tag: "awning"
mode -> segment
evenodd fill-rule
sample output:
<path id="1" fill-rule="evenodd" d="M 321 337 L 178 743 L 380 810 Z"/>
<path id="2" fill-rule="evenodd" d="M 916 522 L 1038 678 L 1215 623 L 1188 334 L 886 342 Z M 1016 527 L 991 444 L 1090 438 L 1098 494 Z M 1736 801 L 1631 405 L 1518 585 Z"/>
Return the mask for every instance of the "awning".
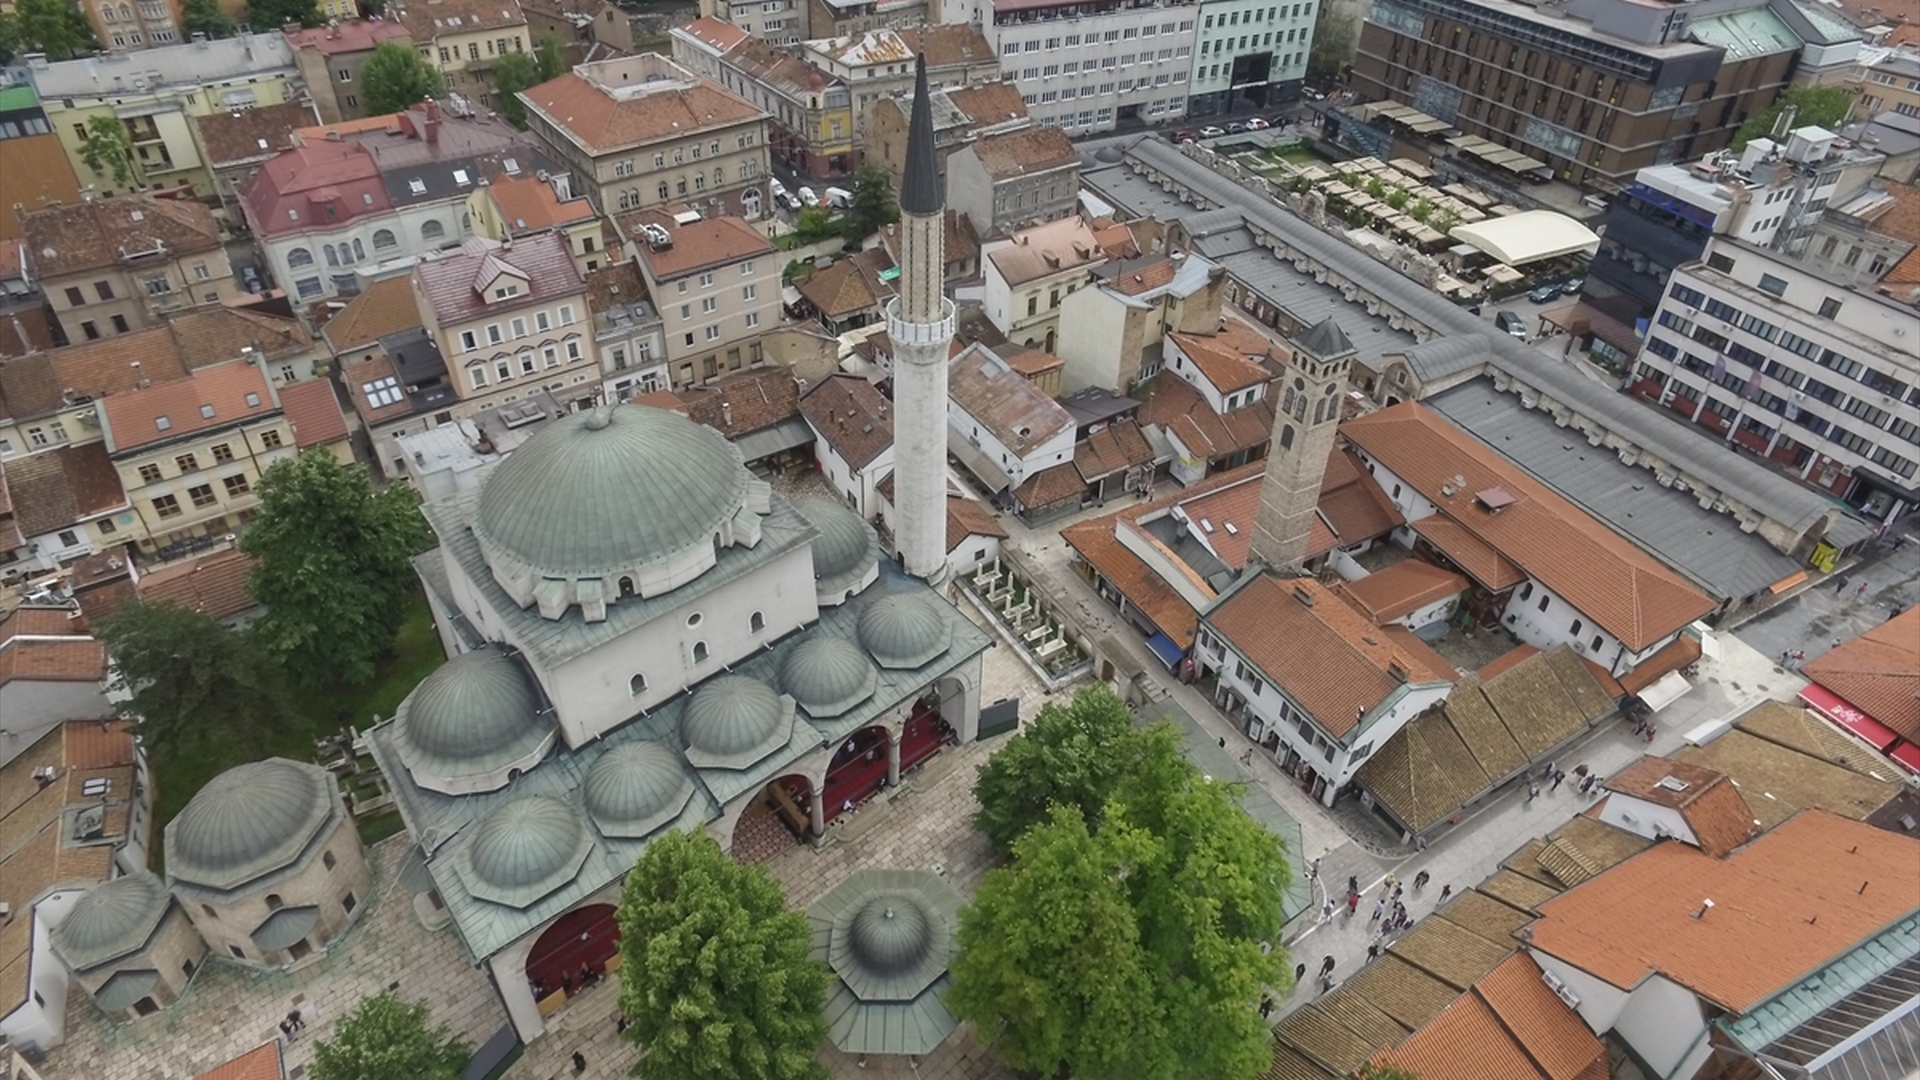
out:
<path id="1" fill-rule="evenodd" d="M 1803 702 L 1831 721 L 1866 740 L 1877 750 L 1885 751 L 1900 739 L 1898 735 L 1868 715 L 1819 685 L 1811 684 L 1800 691 L 1799 696 Z"/>
<path id="2" fill-rule="evenodd" d="M 810 444 L 814 441 L 814 433 L 803 417 L 795 416 L 774 425 L 749 434 L 733 441 L 740 451 L 744 462 L 751 463 L 784 451 Z"/>
<path id="3" fill-rule="evenodd" d="M 1677 672 L 1668 673 L 1639 691 L 1638 696 L 1649 710 L 1657 713 L 1690 691 L 1693 685 Z"/>
<path id="4" fill-rule="evenodd" d="M 1784 592 L 1806 581 L 1808 577 L 1807 572 L 1801 571 L 1787 577 L 1769 587 L 1769 592 L 1776 595 Z"/>
<path id="5" fill-rule="evenodd" d="M 996 495 L 1010 486 L 1010 478 L 983 452 L 963 438 L 948 437 L 948 451 L 955 457 L 988 489 L 990 494 Z"/>
<path id="6" fill-rule="evenodd" d="M 1169 669 L 1175 669 L 1184 657 L 1184 652 L 1174 640 L 1164 633 L 1156 633 L 1147 639 L 1146 645 Z"/>
<path id="7" fill-rule="evenodd" d="M 1920 774 L 1920 745 L 1903 742 L 1887 752 L 1888 756 L 1898 764 L 1916 774 Z"/>

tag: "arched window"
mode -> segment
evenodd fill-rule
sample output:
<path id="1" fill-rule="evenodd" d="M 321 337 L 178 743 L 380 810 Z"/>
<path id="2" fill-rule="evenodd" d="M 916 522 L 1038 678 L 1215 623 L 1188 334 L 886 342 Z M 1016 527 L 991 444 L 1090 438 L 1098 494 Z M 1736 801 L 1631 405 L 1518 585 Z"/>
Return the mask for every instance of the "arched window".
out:
<path id="1" fill-rule="evenodd" d="M 421 225 L 421 233 L 423 240 L 436 240 L 442 238 L 445 234 L 445 229 L 442 223 L 436 219 L 429 219 Z"/>
<path id="2" fill-rule="evenodd" d="M 354 238 L 352 241 L 354 259 L 357 261 L 364 260 L 366 257 L 364 248 L 360 239 Z"/>
<path id="3" fill-rule="evenodd" d="M 644 674 L 636 673 L 630 678 L 630 694 L 633 696 L 638 696 L 644 693 L 647 689 L 647 682 Z"/>
<path id="4" fill-rule="evenodd" d="M 313 265 L 314 259 L 311 251 L 303 247 L 299 247 L 289 250 L 287 257 L 288 266 L 292 268 L 299 268 Z"/>
<path id="5" fill-rule="evenodd" d="M 1282 427 L 1280 438 L 1280 445 L 1283 450 L 1290 449 L 1293 443 L 1294 435 L 1294 429 L 1290 424 Z"/>
<path id="6" fill-rule="evenodd" d="M 373 246 L 376 251 L 397 247 L 397 240 L 395 235 L 391 230 L 382 228 L 373 233 Z"/>
<path id="7" fill-rule="evenodd" d="M 265 898 L 265 902 L 268 910 L 273 911 L 280 910 L 284 905 L 283 901 L 280 895 L 276 893 L 268 893 Z"/>
<path id="8" fill-rule="evenodd" d="M 756 611 L 750 615 L 750 631 L 757 633 L 765 629 L 765 620 L 762 612 Z"/>
<path id="9" fill-rule="evenodd" d="M 116 16 L 112 6 L 103 4 L 100 9 L 102 18 L 105 23 L 111 24 L 116 21 Z"/>
<path id="10" fill-rule="evenodd" d="M 123 22 L 131 23 L 134 21 L 131 9 L 129 5 L 122 3 L 119 7 L 120 16 Z"/>
<path id="11" fill-rule="evenodd" d="M 708 648 L 705 642 L 696 642 L 693 647 L 693 658 L 696 663 L 704 662 L 708 656 Z"/>
<path id="12" fill-rule="evenodd" d="M 331 244 L 325 244 L 323 247 L 323 252 L 326 264 L 330 267 L 338 267 L 338 257 L 335 247 Z"/>
<path id="13" fill-rule="evenodd" d="M 630 597 L 635 595 L 635 585 L 632 576 L 622 576 L 618 581 L 619 596 L 624 597 Z"/>

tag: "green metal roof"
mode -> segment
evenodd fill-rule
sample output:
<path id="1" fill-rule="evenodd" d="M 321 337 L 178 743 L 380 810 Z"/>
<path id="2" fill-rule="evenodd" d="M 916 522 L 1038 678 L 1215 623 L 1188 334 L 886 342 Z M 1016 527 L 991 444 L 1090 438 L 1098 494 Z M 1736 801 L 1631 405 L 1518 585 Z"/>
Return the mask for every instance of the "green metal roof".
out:
<path id="1" fill-rule="evenodd" d="M 734 447 L 716 431 L 672 411 L 630 404 L 565 416 L 539 432 L 499 464 L 483 485 L 473 528 L 483 542 L 549 577 L 599 577 L 666 559 L 692 545 L 704 543 L 744 505 L 750 477 Z"/>
<path id="2" fill-rule="evenodd" d="M 1728 63 L 1761 56 L 1800 49 L 1804 42 L 1770 9 L 1763 6 L 1722 13 L 1705 17 L 1691 23 L 1688 29 L 1689 36 L 1698 43 L 1723 48 Z"/>
<path id="3" fill-rule="evenodd" d="M 52 946 L 70 969 L 85 971 L 143 948 L 166 915 L 173 900 L 158 877 L 143 869 L 88 889 L 52 935 Z"/>
<path id="4" fill-rule="evenodd" d="M 294 944 L 306 938 L 318 923 L 320 911 L 317 905 L 277 909 L 250 935 L 255 945 L 264 952 L 276 952 L 290 948 Z"/>
<path id="5" fill-rule="evenodd" d="M 640 742 L 613 747 L 588 770 L 583 790 L 584 804 L 591 819 L 604 835 L 625 838 L 644 838 L 684 812 L 695 793 L 693 774 L 670 749 L 658 743 Z"/>
<path id="6" fill-rule="evenodd" d="M 130 1008 L 149 993 L 158 982 L 158 973 L 152 968 L 119 972 L 109 979 L 92 998 L 99 1008 L 107 1012 L 117 1012 Z"/>
<path id="7" fill-rule="evenodd" d="M 1920 956 L 1920 913 L 1910 915 L 1736 1018 L 1723 1017 L 1715 1023 L 1741 1046 L 1756 1052 L 1780 1040 L 1873 981 Z"/>
<path id="8" fill-rule="evenodd" d="M 795 508 L 820 531 L 813 547 L 815 577 L 822 589 L 838 592 L 853 586 L 871 570 L 880 557 L 880 549 L 877 535 L 871 526 L 842 504 L 832 499 L 814 497 L 798 500 Z"/>
<path id="9" fill-rule="evenodd" d="M 203 786 L 165 829 L 165 860 L 170 880 L 228 892 L 298 860 L 315 838 L 344 812 L 341 796 L 329 773 L 315 765 L 277 757 L 244 764 L 225 771 Z"/>
<path id="10" fill-rule="evenodd" d="M 11 112 L 32 109 L 39 105 L 39 100 L 31 84 L 14 84 L 0 89 L 0 112 Z"/>
<path id="11" fill-rule="evenodd" d="M 465 844 L 455 854 L 455 869 L 461 874 L 469 893 L 485 901 L 521 909 L 570 882 L 596 846 L 577 807 L 568 801 L 537 793 L 507 803 L 490 812 L 471 832 Z"/>
<path id="12" fill-rule="evenodd" d="M 950 646 L 951 626 L 937 601 L 923 594 L 904 593 L 876 598 L 862 607 L 857 624 L 858 641 L 883 668 L 918 668 Z"/>
<path id="13" fill-rule="evenodd" d="M 827 963 L 838 978 L 830 989 L 826 1009 L 830 1040 L 845 1052 L 859 1054 L 924 1055 L 939 1045 L 958 1023 L 939 999 L 948 985 L 947 970 L 953 952 L 963 898 L 943 877 L 930 871 L 866 870 L 854 874 L 809 906 L 807 913 L 815 958 Z"/>
<path id="14" fill-rule="evenodd" d="M 813 718 L 833 718 L 872 696 L 878 682 L 878 674 L 872 661 L 853 641 L 838 637 L 816 636 L 803 641 L 786 653 L 779 668 L 781 685 Z"/>
<path id="15" fill-rule="evenodd" d="M 745 769 L 787 743 L 792 736 L 794 720 L 793 699 L 779 695 L 763 681 L 744 675 L 725 675 L 707 680 L 695 689 L 684 711 L 681 726 L 689 762 L 700 768 Z"/>
<path id="16" fill-rule="evenodd" d="M 434 671 L 409 694 L 396 712 L 397 747 L 410 768 L 436 777 L 453 778 L 490 773 L 538 753 L 555 739 L 555 725 L 540 713 L 541 705 L 525 669 L 496 646 L 489 645 L 451 660 Z"/>

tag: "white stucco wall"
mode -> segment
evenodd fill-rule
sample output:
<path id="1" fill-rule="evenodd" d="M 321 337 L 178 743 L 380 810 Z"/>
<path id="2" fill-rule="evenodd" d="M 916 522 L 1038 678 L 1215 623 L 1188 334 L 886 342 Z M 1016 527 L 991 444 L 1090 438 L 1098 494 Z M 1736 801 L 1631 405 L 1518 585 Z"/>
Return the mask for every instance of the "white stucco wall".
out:
<path id="1" fill-rule="evenodd" d="M 1070 394 L 1091 386 L 1123 392 L 1129 388 L 1117 386 L 1126 324 L 1126 310 L 1102 288 L 1092 287 L 1077 290 L 1063 299 L 1060 316 L 1060 332 L 1055 353 L 1066 362 L 1062 371 L 1062 394 Z"/>
<path id="2" fill-rule="evenodd" d="M 969 573 L 981 566 L 989 564 L 998 558 L 1000 542 L 998 537 L 970 534 L 949 553 L 949 566 L 952 573 L 957 574 Z"/>
<path id="3" fill-rule="evenodd" d="M 67 998 L 70 973 L 53 953 L 50 941 L 52 931 L 59 926 L 84 893 L 80 888 L 50 894 L 39 901 L 30 912 L 15 912 L 15 918 L 31 918 L 33 922 L 29 972 L 28 997 L 24 1004 L 0 1021 L 0 1034 L 6 1035 L 14 1045 L 53 1049 L 64 1040 Z"/>
<path id="4" fill-rule="evenodd" d="M 1614 1026 L 1614 1031 L 1664 1080 L 1689 1080 L 1705 1062 L 1711 1051 L 1701 1006 L 1692 992 L 1656 973 L 1634 989 Z"/>
<path id="5" fill-rule="evenodd" d="M 1670 836 L 1698 846 L 1698 840 L 1681 813 L 1675 809 L 1618 793 L 1611 793 L 1602 806 L 1600 820 L 1622 830 L 1650 839 Z"/>
<path id="6" fill-rule="evenodd" d="M 1427 605 L 1398 620 L 1399 624 L 1415 630 L 1434 622 L 1448 618 L 1455 612 L 1459 597 L 1453 596 Z"/>
<path id="7" fill-rule="evenodd" d="M 1557 957 L 1532 947 L 1528 954 L 1543 970 L 1556 975 L 1577 998 L 1576 1012 L 1596 1035 L 1602 1035 L 1613 1028 L 1628 1001 L 1628 993 Z"/>
<path id="8" fill-rule="evenodd" d="M 951 436 L 975 444 L 979 450 L 1004 471 L 1015 488 L 1035 473 L 1071 460 L 1074 446 L 1074 427 L 1069 425 L 1046 441 L 1017 449 L 1004 445 L 989 427 L 975 418 L 958 402 L 949 401 L 948 413 Z"/>

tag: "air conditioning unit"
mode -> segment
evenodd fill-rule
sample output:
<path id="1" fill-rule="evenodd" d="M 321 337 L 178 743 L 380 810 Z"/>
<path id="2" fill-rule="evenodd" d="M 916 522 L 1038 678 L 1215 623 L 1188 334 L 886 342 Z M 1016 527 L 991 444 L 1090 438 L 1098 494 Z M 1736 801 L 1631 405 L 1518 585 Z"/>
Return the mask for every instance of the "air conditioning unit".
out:
<path id="1" fill-rule="evenodd" d="M 1556 989 L 1556 994 L 1569 1008 L 1578 1009 L 1579 1005 L 1579 998 L 1572 992 L 1564 987 Z"/>

